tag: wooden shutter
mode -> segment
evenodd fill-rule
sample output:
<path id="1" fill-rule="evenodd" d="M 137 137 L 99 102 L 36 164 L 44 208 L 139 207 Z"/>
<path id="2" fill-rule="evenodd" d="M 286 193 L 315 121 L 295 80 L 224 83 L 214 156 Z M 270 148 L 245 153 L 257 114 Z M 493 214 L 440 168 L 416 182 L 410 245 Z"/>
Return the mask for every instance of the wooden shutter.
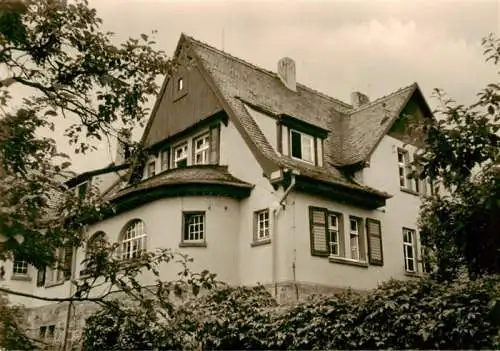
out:
<path id="1" fill-rule="evenodd" d="M 276 124 L 277 136 L 277 149 L 278 153 L 283 153 L 283 142 L 282 131 L 282 127 L 281 123 L 277 122 Z"/>
<path id="2" fill-rule="evenodd" d="M 39 286 L 43 286 L 45 285 L 46 269 L 45 267 L 38 269 L 37 274 L 37 282 L 36 284 L 39 288 Z"/>
<path id="3" fill-rule="evenodd" d="M 316 256 L 320 256 L 325 257 L 329 255 L 329 243 L 327 223 L 327 210 L 322 208 L 312 207 L 312 205 L 309 209 L 310 235 L 311 255 Z"/>
<path id="4" fill-rule="evenodd" d="M 219 162 L 220 136 L 220 125 L 211 128 L 210 131 L 210 158 L 209 163 L 212 164 L 218 164 Z"/>
<path id="5" fill-rule="evenodd" d="M 71 277 L 72 267 L 73 247 L 71 246 L 66 246 L 64 249 L 64 264 L 63 268 L 64 276 L 65 280 L 69 280 Z"/>
<path id="6" fill-rule="evenodd" d="M 366 227 L 368 246 L 368 256 L 369 264 L 374 265 L 383 266 L 383 251 L 382 238 L 381 225 L 380 221 L 374 219 L 366 218 Z"/>

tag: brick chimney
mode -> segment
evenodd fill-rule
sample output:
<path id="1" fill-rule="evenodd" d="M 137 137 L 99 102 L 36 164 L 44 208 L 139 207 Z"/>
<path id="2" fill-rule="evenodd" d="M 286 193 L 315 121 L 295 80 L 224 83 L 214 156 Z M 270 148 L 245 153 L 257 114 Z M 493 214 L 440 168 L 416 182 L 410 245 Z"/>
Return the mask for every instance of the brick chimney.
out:
<path id="1" fill-rule="evenodd" d="M 290 90 L 296 92 L 296 73 L 295 62 L 291 58 L 285 57 L 278 61 L 278 68 L 277 72 L 280 79 L 285 86 Z"/>
<path id="2" fill-rule="evenodd" d="M 356 91 L 351 93 L 351 105 L 355 108 L 357 108 L 361 106 L 370 102 L 370 100 L 368 96 L 360 92 Z"/>

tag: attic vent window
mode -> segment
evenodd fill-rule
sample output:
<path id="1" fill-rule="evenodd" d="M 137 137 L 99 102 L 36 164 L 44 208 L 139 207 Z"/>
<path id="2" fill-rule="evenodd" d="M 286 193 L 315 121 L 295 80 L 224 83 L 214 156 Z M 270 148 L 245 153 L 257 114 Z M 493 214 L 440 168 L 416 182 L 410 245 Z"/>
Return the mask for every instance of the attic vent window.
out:
<path id="1" fill-rule="evenodd" d="M 182 91 L 184 87 L 184 85 L 183 78 L 179 78 L 177 81 L 177 89 L 178 91 Z"/>

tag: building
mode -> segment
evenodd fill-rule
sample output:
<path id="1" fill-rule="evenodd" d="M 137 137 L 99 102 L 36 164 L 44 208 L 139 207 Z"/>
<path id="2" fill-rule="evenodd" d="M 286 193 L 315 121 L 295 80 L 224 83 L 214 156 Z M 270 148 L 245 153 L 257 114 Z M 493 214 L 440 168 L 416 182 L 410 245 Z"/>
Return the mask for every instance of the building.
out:
<path id="1" fill-rule="evenodd" d="M 409 124 L 433 117 L 416 82 L 371 102 L 363 93 L 354 92 L 350 103 L 339 101 L 296 82 L 294 61 L 288 58 L 279 59 L 277 73 L 262 69 L 182 34 L 175 52 L 178 67 L 164 82 L 141 141 L 151 153 L 144 165 L 128 170 L 129 179 L 139 179 L 138 183 L 125 182 L 116 177 L 109 181 L 105 194 L 118 207 L 115 215 L 88 227 L 89 243 L 98 238 L 120 243 L 120 254 L 125 259 L 142 251 L 162 247 L 178 248 L 194 258 L 193 270 L 207 269 L 218 274 L 219 279 L 234 285 L 266 284 L 281 300 L 293 299 L 313 292 L 350 287 L 359 290 L 367 290 L 390 278 L 407 279 L 422 273 L 423 266 L 416 221 L 422 198 L 431 191 L 430 182 L 412 179 L 410 163 L 423 139 L 411 131 Z M 4 284 L 42 296 L 68 296 L 71 288 L 64 275 L 51 270 L 41 275 L 22 262 L 5 263 Z M 64 330 L 64 319 L 51 323 L 61 311 L 31 320 L 34 329 L 45 327 L 43 334 Z M 84 192 L 85 184 L 107 174 L 108 169 L 74 178 L 72 185 Z M 85 247 L 74 254 L 72 276 L 78 280 L 85 251 Z M 25 300 L 27 306 L 46 311 L 52 307 L 39 301 Z M 167 280 L 178 272 L 176 268 L 166 267 L 162 274 Z"/>

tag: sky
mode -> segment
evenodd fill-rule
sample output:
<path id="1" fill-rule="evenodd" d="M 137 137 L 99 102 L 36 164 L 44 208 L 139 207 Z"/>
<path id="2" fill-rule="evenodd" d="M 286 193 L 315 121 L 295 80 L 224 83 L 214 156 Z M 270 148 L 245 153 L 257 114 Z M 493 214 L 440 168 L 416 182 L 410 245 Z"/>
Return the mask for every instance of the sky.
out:
<path id="1" fill-rule="evenodd" d="M 441 88 L 451 97 L 462 103 L 471 103 L 477 92 L 488 83 L 498 79 L 494 65 L 485 63 L 480 42 L 490 32 L 500 33 L 500 0 L 396 0 L 254 1 L 130 0 L 89 0 L 90 6 L 96 8 L 105 29 L 116 33 L 115 38 L 117 43 L 129 37 L 157 30 L 157 47 L 171 56 L 182 32 L 259 66 L 275 72 L 279 58 L 287 56 L 295 60 L 298 81 L 324 93 L 347 102 L 352 91 L 361 91 L 373 100 L 414 82 L 418 83 L 430 107 L 435 107 L 437 103 L 432 94 L 434 88 Z M 114 160 L 113 146 L 101 145 L 96 153 L 73 157 L 73 170 L 80 172 L 105 166 Z M 63 137 L 57 137 L 60 150 L 71 153 Z M 139 129 L 135 134 L 141 136 Z"/>

